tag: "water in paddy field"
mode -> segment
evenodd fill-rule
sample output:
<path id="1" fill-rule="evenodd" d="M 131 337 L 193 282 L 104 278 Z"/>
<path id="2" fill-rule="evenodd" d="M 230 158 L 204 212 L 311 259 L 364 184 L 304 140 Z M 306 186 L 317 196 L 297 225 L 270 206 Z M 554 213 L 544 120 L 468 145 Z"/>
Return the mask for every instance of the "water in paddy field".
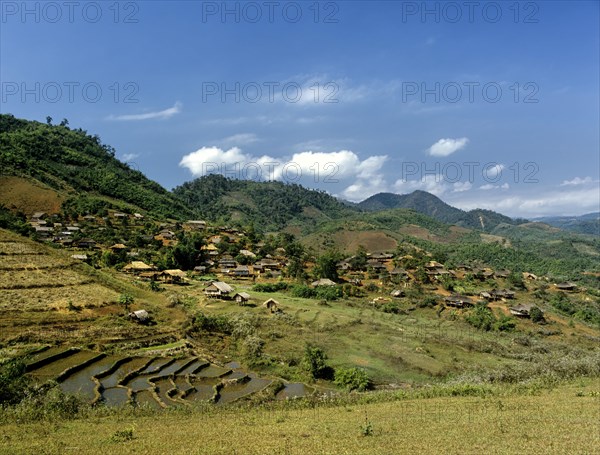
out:
<path id="1" fill-rule="evenodd" d="M 137 392 L 134 397 L 134 401 L 137 405 L 142 406 L 148 406 L 154 409 L 160 409 L 161 407 L 157 400 L 155 398 L 150 390 L 142 390 Z"/>
<path id="2" fill-rule="evenodd" d="M 129 388 L 135 392 L 143 390 L 152 388 L 154 385 L 149 382 L 149 378 L 153 375 L 140 375 L 142 376 L 137 376 L 133 378 L 129 381 L 123 385 Z"/>
<path id="3" fill-rule="evenodd" d="M 251 378 L 248 382 L 226 386 L 221 389 L 220 393 L 220 397 L 217 404 L 223 404 L 230 403 L 244 396 L 246 396 L 259 391 L 270 385 L 273 380 L 257 378 Z"/>
<path id="4" fill-rule="evenodd" d="M 95 389 L 97 384 L 93 377 L 109 369 L 119 358 L 115 356 L 110 356 L 108 357 L 104 357 L 67 377 L 64 381 L 60 383 L 60 387 L 65 393 L 80 394 L 86 399 L 93 400 L 95 397 Z"/>
<path id="5" fill-rule="evenodd" d="M 193 388 L 185 376 L 176 376 L 173 381 L 175 384 L 179 392 L 184 394 L 189 391 L 193 390 Z"/>
<path id="6" fill-rule="evenodd" d="M 154 360 L 142 370 L 141 369 L 140 374 L 155 374 L 159 372 L 161 368 L 175 361 L 174 359 L 168 358 L 159 358 Z"/>
<path id="7" fill-rule="evenodd" d="M 215 365 L 211 365 L 207 367 L 202 369 L 196 373 L 197 376 L 204 377 L 219 377 L 227 373 L 231 369 L 220 367 Z"/>
<path id="8" fill-rule="evenodd" d="M 129 400 L 128 389 L 121 387 L 112 387 L 102 391 L 102 398 L 106 405 L 111 406 L 122 406 L 126 404 Z"/>
<path id="9" fill-rule="evenodd" d="M 81 351 L 55 361 L 38 369 L 34 370 L 31 374 L 35 377 L 42 380 L 54 379 L 67 369 L 78 365 L 99 355 L 97 352 Z"/>
<path id="10" fill-rule="evenodd" d="M 149 359 L 145 358 L 133 358 L 118 366 L 118 367 L 115 371 L 108 375 L 109 376 L 99 378 L 102 385 L 105 389 L 111 388 L 117 386 L 122 379 L 129 373 L 138 369 L 142 367 L 147 363 Z"/>
<path id="11" fill-rule="evenodd" d="M 202 359 L 191 357 L 181 359 L 107 356 L 101 357 L 97 352 L 72 350 L 66 357 L 57 359 L 27 374 L 40 381 L 55 379 L 68 368 L 79 366 L 88 361 L 93 362 L 71 374 L 60 383 L 61 389 L 67 393 L 77 394 L 92 402 L 96 397 L 96 390 L 101 391 L 101 399 L 107 406 L 122 406 L 131 401 L 136 404 L 159 408 L 201 401 L 210 401 L 223 405 L 260 391 L 272 383 L 272 379 L 260 378 L 255 373 L 244 371 L 238 362 L 230 362 L 224 367 L 211 364 Z M 300 397 L 312 393 L 313 389 L 300 383 L 289 383 L 277 395 L 277 399 Z M 50 348 L 28 359 L 30 363 L 62 353 L 66 353 L 66 349 Z M 215 391 L 217 386 L 221 387 L 219 394 Z"/>
<path id="12" fill-rule="evenodd" d="M 212 400 L 215 395 L 215 393 L 213 385 L 205 384 L 194 383 L 194 389 L 187 395 L 185 399 L 190 402 Z"/>
<path id="13" fill-rule="evenodd" d="M 164 376 L 174 373 L 182 368 L 188 363 L 190 359 L 179 359 L 174 362 L 170 364 L 163 369 L 160 370 L 157 374 L 157 375 Z"/>
<path id="14" fill-rule="evenodd" d="M 204 367 L 208 367 L 210 363 L 197 359 L 190 364 L 181 371 L 176 374 L 181 375 L 185 375 L 192 374 Z"/>
<path id="15" fill-rule="evenodd" d="M 65 348 L 53 347 L 38 352 L 29 356 L 27 359 L 27 363 L 29 364 L 45 359 L 54 355 L 68 352 L 71 349 Z M 73 354 L 77 351 L 72 351 Z"/>
<path id="16" fill-rule="evenodd" d="M 169 390 L 175 389 L 175 387 L 171 380 L 167 378 L 163 378 L 153 382 L 157 388 L 157 393 L 160 399 L 164 404 L 169 405 L 180 404 L 175 400 L 168 394 Z"/>
<path id="17" fill-rule="evenodd" d="M 302 383 L 287 383 L 284 388 L 277 394 L 276 398 L 281 400 L 302 397 L 312 393 L 313 389 L 309 387 Z"/>

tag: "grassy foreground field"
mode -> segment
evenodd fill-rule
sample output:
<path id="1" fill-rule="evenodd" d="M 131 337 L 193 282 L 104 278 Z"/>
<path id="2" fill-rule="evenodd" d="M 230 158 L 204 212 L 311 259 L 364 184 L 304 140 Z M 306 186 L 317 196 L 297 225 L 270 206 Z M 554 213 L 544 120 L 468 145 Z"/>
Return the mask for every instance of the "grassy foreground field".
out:
<path id="1" fill-rule="evenodd" d="M 472 396 L 411 399 L 368 404 L 318 404 L 313 407 L 297 403 L 282 403 L 266 408 L 191 408 L 137 415 L 122 411 L 110 412 L 109 416 L 92 415 L 85 419 L 0 425 L 0 454 L 63 454 L 68 453 L 101 454 L 335 454 L 600 454 L 600 381 L 582 380 L 533 395 L 495 393 L 486 397 Z"/>

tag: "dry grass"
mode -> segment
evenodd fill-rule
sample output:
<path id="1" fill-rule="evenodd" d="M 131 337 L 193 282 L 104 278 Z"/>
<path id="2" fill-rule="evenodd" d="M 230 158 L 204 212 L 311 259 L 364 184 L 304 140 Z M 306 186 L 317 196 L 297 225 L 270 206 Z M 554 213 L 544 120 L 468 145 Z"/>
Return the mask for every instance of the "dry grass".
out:
<path id="1" fill-rule="evenodd" d="M 25 178 L 10 176 L 0 176 L 0 203 L 9 208 L 13 208 L 29 215 L 32 210 L 37 211 L 44 211 L 48 213 L 58 213 L 64 198 L 54 190 L 40 182 L 30 178 Z"/>
<path id="2" fill-rule="evenodd" d="M 48 270 L 40 269 L 3 271 L 0 277 L 0 290 L 41 288 L 54 287 L 70 286 L 89 283 L 91 279 L 73 270 L 59 268 Z"/>
<path id="3" fill-rule="evenodd" d="M 119 293 L 111 289 L 95 284 L 84 284 L 86 285 L 69 286 L 57 288 L 40 288 L 24 289 L 2 290 L 2 299 L 0 302 L 0 311 L 5 310 L 26 311 L 31 310 L 36 311 L 46 309 L 67 309 L 69 300 L 79 308 L 87 308 L 100 307 L 112 302 L 116 302 L 119 297 Z"/>
<path id="4" fill-rule="evenodd" d="M 97 271 L 72 260 L 70 251 L 56 250 L 4 230 L 0 231 L 0 263 L 0 341 L 18 341 L 22 343 L 59 343 L 63 342 L 85 345 L 92 343 L 110 343 L 118 341 L 130 341 L 171 332 L 183 322 L 184 318 L 180 309 L 166 309 L 165 296 L 134 287 L 118 276 Z M 134 309 L 144 308 L 150 311 L 158 322 L 157 326 L 144 327 L 123 318 L 124 309 L 116 303 L 123 292 L 131 293 L 135 298 Z"/>
<path id="5" fill-rule="evenodd" d="M 124 414 L 53 423 L 15 424 L 0 426 L 0 454 L 26 453 L 47 454 L 81 453 L 86 454 L 118 453 L 123 454 L 281 454 L 461 454 L 599 454 L 600 416 L 599 385 L 598 381 L 564 387 L 536 396 L 494 396 L 487 398 L 465 397 L 422 399 L 359 405 L 318 406 L 312 409 L 297 409 L 285 403 L 270 410 L 256 408 L 244 410 L 215 408 L 157 413 L 139 417 Z M 132 438 L 114 437 L 126 431 Z"/>

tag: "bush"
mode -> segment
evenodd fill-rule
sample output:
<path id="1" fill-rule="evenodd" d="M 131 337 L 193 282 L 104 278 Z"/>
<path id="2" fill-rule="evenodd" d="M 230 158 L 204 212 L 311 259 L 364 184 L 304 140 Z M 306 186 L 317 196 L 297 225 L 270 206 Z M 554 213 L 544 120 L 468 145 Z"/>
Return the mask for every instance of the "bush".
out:
<path id="1" fill-rule="evenodd" d="M 354 368 L 340 368 L 335 371 L 335 378 L 334 383 L 339 386 L 344 388 L 349 391 L 356 390 L 361 392 L 371 388 L 371 382 L 365 370 L 360 368 L 352 367 Z"/>
<path id="2" fill-rule="evenodd" d="M 543 313 L 539 307 L 535 306 L 531 308 L 530 313 L 530 317 L 533 322 L 538 323 L 540 324 L 545 322 L 545 318 Z"/>
<path id="3" fill-rule="evenodd" d="M 432 296 L 428 296 L 426 297 L 418 300 L 417 305 L 419 308 L 423 308 L 427 307 L 431 308 L 436 306 L 437 305 L 437 301 L 436 297 Z"/>
<path id="4" fill-rule="evenodd" d="M 366 291 L 371 292 L 375 292 L 379 291 L 379 287 L 373 283 L 370 283 L 365 286 Z"/>
<path id="5" fill-rule="evenodd" d="M 482 303 L 476 305 L 474 309 L 467 315 L 465 317 L 466 322 L 479 329 L 484 331 L 488 331 L 492 329 L 496 319 L 491 310 L 487 306 L 487 304 L 480 304 Z"/>
<path id="6" fill-rule="evenodd" d="M 317 290 L 313 288 L 311 288 L 305 285 L 294 285 L 291 289 L 291 295 L 295 297 L 304 298 L 316 298 L 317 296 Z"/>
<path id="7" fill-rule="evenodd" d="M 192 326 L 194 331 L 202 331 L 222 333 L 227 334 L 231 334 L 233 329 L 232 324 L 226 316 L 218 316 L 206 315 L 199 311 L 194 317 L 192 322 Z"/>
<path id="8" fill-rule="evenodd" d="M 256 359 L 261 357 L 263 352 L 263 348 L 265 343 L 262 339 L 253 335 L 248 335 L 245 339 L 243 343 L 243 353 L 247 358 L 252 359 Z"/>
<path id="9" fill-rule="evenodd" d="M 26 366 L 24 362 L 20 359 L 12 359 L 0 365 L 0 405 L 5 404 L 15 404 L 21 401 L 25 396 L 27 392 L 29 384 L 28 378 L 25 376 Z"/>
<path id="10" fill-rule="evenodd" d="M 513 318 L 507 316 L 503 316 L 495 322 L 493 326 L 494 330 L 499 331 L 512 331 L 516 328 L 516 324 Z"/>
<path id="11" fill-rule="evenodd" d="M 254 291 L 259 292 L 271 293 L 280 291 L 287 290 L 288 284 L 284 282 L 278 282 L 271 284 L 272 283 L 256 284 L 253 288 Z"/>
<path id="12" fill-rule="evenodd" d="M 381 308 L 383 312 L 394 314 L 398 314 L 405 313 L 405 311 L 401 309 L 401 308 L 398 303 L 394 302 L 389 302 L 384 304 Z"/>
<path id="13" fill-rule="evenodd" d="M 333 369 L 326 364 L 327 357 L 325 353 L 321 348 L 307 345 L 305 349 L 304 357 L 302 363 L 303 368 L 308 372 L 313 379 L 331 379 L 333 375 Z"/>

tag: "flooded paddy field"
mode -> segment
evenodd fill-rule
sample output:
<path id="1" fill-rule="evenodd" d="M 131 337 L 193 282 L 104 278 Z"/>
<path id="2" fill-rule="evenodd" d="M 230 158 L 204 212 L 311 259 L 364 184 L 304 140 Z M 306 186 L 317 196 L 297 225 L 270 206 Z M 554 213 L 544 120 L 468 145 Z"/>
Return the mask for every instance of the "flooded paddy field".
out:
<path id="1" fill-rule="evenodd" d="M 90 351 L 54 347 L 40 350 L 31 355 L 28 361 L 29 374 L 37 381 L 56 380 L 63 392 L 77 394 L 92 403 L 103 403 L 109 406 L 120 406 L 128 403 L 155 408 L 161 408 L 173 406 L 184 406 L 197 401 L 207 401 L 219 404 L 227 404 L 261 391 L 273 383 L 272 379 L 262 378 L 254 373 L 245 371 L 236 361 L 223 366 L 212 364 L 204 359 L 196 357 L 175 358 L 171 357 L 132 357 L 102 354 Z M 308 395 L 315 390 L 301 383 L 286 383 L 284 388 L 276 395 L 276 399 L 288 399 Z"/>

